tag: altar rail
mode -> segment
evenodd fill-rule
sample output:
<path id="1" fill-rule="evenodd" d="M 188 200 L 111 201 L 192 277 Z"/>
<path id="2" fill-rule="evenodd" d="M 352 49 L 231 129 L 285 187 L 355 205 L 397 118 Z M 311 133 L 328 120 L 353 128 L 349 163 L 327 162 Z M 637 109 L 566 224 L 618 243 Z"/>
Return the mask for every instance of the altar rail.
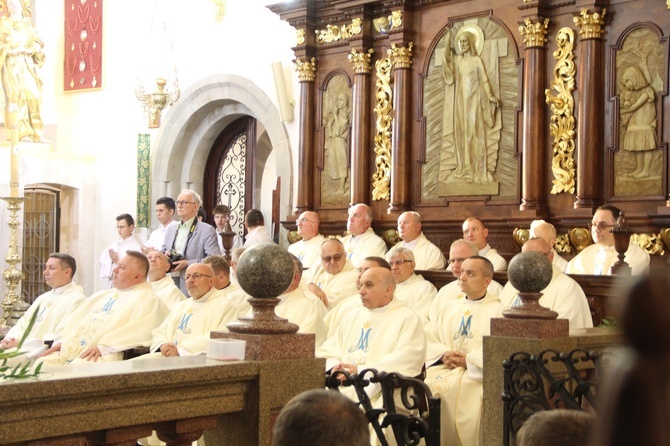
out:
<path id="1" fill-rule="evenodd" d="M 574 275 L 569 275 L 581 286 L 587 298 L 591 312 L 594 327 L 600 325 L 605 318 L 610 317 L 617 317 L 616 300 L 621 297 L 622 292 L 630 278 L 614 276 Z M 451 272 L 436 270 L 416 271 L 439 289 L 446 284 L 456 279 Z M 507 283 L 507 276 L 506 272 L 495 272 L 493 278 L 503 286 Z"/>
<path id="2" fill-rule="evenodd" d="M 296 394 L 309 389 L 323 387 L 324 360 L 311 358 L 279 361 L 248 361 L 220 362 L 198 356 L 194 357 L 159 358 L 109 363 L 83 364 L 49 369 L 37 379 L 2 383 L 0 389 L 0 445 L 25 445 L 29 444 L 69 446 L 78 445 L 134 445 L 137 439 L 149 435 L 154 428 L 165 438 L 169 446 L 189 445 L 207 429 L 206 436 L 214 438 L 209 444 L 253 446 L 270 444 L 272 423 L 284 404 Z"/>

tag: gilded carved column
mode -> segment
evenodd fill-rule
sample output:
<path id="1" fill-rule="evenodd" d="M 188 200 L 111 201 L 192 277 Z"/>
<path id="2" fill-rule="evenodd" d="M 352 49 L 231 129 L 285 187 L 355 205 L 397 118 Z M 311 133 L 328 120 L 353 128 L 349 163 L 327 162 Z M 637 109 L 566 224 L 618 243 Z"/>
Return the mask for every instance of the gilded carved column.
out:
<path id="1" fill-rule="evenodd" d="M 546 204 L 544 179 L 545 163 L 545 103 L 544 88 L 546 83 L 545 68 L 545 46 L 549 19 L 540 19 L 536 21 L 526 18 L 523 25 L 519 26 L 519 32 L 523 36 L 525 47 L 524 80 L 523 136 L 522 149 L 522 197 L 521 210 L 546 210 Z"/>
<path id="2" fill-rule="evenodd" d="M 393 67 L 393 105 L 394 115 L 392 133 L 391 195 L 389 213 L 401 213 L 409 209 L 411 177 L 410 152 L 410 108 L 411 104 L 410 87 L 410 72 L 413 44 L 409 43 L 407 47 L 399 47 L 394 44 L 388 51 Z"/>
<path id="3" fill-rule="evenodd" d="M 352 126 L 351 137 L 352 145 L 350 197 L 350 204 L 363 203 L 368 203 L 370 199 L 369 163 L 370 155 L 369 151 L 370 123 L 370 97 L 368 93 L 370 89 L 371 57 L 374 50 L 370 49 L 366 52 L 359 52 L 352 48 L 349 59 L 353 66 L 354 76 L 352 99 Z"/>
<path id="4" fill-rule="evenodd" d="M 295 67 L 298 74 L 300 85 L 300 111 L 299 167 L 298 190 L 294 213 L 298 215 L 303 212 L 314 208 L 314 191 L 316 186 L 314 178 L 314 127 L 315 105 L 315 82 L 316 65 L 315 58 L 303 62 L 299 57 L 295 62 Z"/>
<path id="5" fill-rule="evenodd" d="M 582 9 L 580 15 L 573 19 L 575 24 L 580 28 L 581 52 L 579 59 L 579 73 L 578 90 L 579 94 L 577 136 L 577 196 L 574 204 L 574 208 L 595 208 L 603 202 L 604 164 L 604 137 L 603 118 L 605 114 L 604 105 L 604 42 L 602 38 L 604 33 L 604 17 L 606 10 L 589 13 L 586 9 Z"/>

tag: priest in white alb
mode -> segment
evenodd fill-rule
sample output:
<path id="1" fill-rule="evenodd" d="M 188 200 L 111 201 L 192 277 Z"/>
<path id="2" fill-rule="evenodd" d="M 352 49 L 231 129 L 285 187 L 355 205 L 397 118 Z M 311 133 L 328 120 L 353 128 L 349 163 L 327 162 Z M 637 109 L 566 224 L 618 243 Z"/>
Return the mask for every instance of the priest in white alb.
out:
<path id="1" fill-rule="evenodd" d="M 127 251 L 125 256 L 119 260 L 112 277 L 114 288 L 101 291 L 84 300 L 68 318 L 61 339 L 57 339 L 51 349 L 47 350 L 43 359 L 46 364 L 64 364 L 83 361 L 112 361 L 122 359 L 123 351 L 142 346 L 149 347 L 152 338 L 151 331 L 162 323 L 170 311 L 153 291 L 147 279 L 149 262 L 143 253 L 135 251 Z"/>
<path id="2" fill-rule="evenodd" d="M 150 263 L 149 276 L 149 280 L 153 290 L 156 294 L 171 311 L 176 304 L 186 299 L 186 296 L 181 292 L 180 288 L 176 286 L 174 280 L 166 274 L 170 268 L 170 264 L 166 255 L 160 251 L 154 250 L 148 252 L 147 257 Z"/>
<path id="3" fill-rule="evenodd" d="M 302 263 L 305 269 L 312 270 L 316 268 L 320 263 L 320 257 L 321 243 L 325 240 L 324 236 L 319 233 L 320 223 L 320 219 L 317 213 L 310 211 L 305 211 L 299 215 L 296 221 L 297 231 L 302 239 L 288 246 L 288 251 L 299 259 Z"/>
<path id="4" fill-rule="evenodd" d="M 377 236 L 371 227 L 373 216 L 372 210 L 368 205 L 360 203 L 352 206 L 348 209 L 347 230 L 350 233 L 341 239 L 344 246 L 347 257 L 352 263 L 354 267 L 358 267 L 361 261 L 367 257 L 377 256 L 382 257 L 387 253 L 387 246 L 385 242 L 381 237 Z"/>
<path id="5" fill-rule="evenodd" d="M 425 381 L 435 396 L 440 398 L 441 410 L 441 445 L 476 446 L 480 444 L 481 434 L 481 418 L 483 403 L 483 337 L 490 334 L 490 319 L 501 316 L 504 307 L 497 297 L 487 294 L 487 288 L 493 275 L 493 266 L 489 260 L 481 256 L 475 256 L 463 261 L 460 285 L 466 297 L 448 302 L 436 316 L 435 321 L 425 328 L 428 341 L 428 350 L 426 358 L 427 376 Z"/>
<path id="6" fill-rule="evenodd" d="M 226 324 L 237 319 L 237 314 L 236 310 L 225 297 L 222 291 L 217 290 L 213 285 L 213 271 L 210 265 L 202 263 L 195 263 L 188 266 L 184 277 L 190 298 L 178 304 L 170 313 L 160 326 L 152 331 L 152 340 L 150 349 L 154 356 L 190 356 L 206 353 L 211 331 L 227 331 Z"/>
<path id="7" fill-rule="evenodd" d="M 19 341 L 24 335 L 33 316 L 38 312 L 32 329 L 24 341 L 21 350 L 28 353 L 29 358 L 33 358 L 45 351 L 45 341 L 52 341 L 62 335 L 65 318 L 75 310 L 86 297 L 82 287 L 74 283 L 73 278 L 76 271 L 76 261 L 72 256 L 62 253 L 54 253 L 49 255 L 43 273 L 45 283 L 53 289 L 40 295 L 26 312 L 8 332 L 0 343 L 0 348 L 5 349 L 16 347 Z"/>
<path id="8" fill-rule="evenodd" d="M 365 270 L 360 279 L 361 287 L 359 291 L 362 306 L 354 308 L 349 316 L 343 320 L 333 335 L 327 338 L 323 345 L 316 350 L 316 356 L 326 358 L 326 370 L 336 371 L 343 370 L 349 373 L 357 373 L 367 368 L 373 368 L 379 371 L 396 372 L 411 377 L 417 376 L 421 373 L 426 353 L 426 343 L 424 331 L 418 316 L 401 301 L 394 297 L 395 281 L 390 271 L 379 266 Z M 380 388 L 372 384 L 365 390 L 371 397 L 378 394 Z M 346 388 L 344 393 L 352 397 L 352 388 Z"/>
<path id="9" fill-rule="evenodd" d="M 401 240 L 395 247 L 404 247 L 410 249 L 414 253 L 415 259 L 416 269 L 421 270 L 427 270 L 434 269 L 443 270 L 446 265 L 446 260 L 444 255 L 439 248 L 427 239 L 422 231 L 421 215 L 411 210 L 400 215 L 397 223 L 398 233 Z"/>
<path id="10" fill-rule="evenodd" d="M 344 247 L 340 240 L 336 239 L 327 239 L 321 244 L 320 264 L 313 273 L 308 272 L 304 275 L 308 290 L 313 293 L 322 300 L 329 310 L 335 307 L 339 302 L 352 295 L 357 293 L 356 284 L 357 271 L 346 257 Z"/>
<path id="11" fill-rule="evenodd" d="M 392 273 L 396 282 L 395 297 L 403 301 L 421 318 L 428 312 L 434 298 L 438 291 L 432 283 L 424 279 L 422 275 L 415 273 L 415 265 L 413 252 L 407 248 L 399 247 L 395 247 L 390 251 L 388 255 Z"/>

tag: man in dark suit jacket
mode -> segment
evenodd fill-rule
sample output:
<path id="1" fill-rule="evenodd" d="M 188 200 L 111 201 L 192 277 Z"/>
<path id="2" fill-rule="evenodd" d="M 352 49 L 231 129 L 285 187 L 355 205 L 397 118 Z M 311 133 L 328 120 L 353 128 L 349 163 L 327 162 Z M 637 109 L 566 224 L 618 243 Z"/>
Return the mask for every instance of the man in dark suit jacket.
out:
<path id="1" fill-rule="evenodd" d="M 188 295 L 184 278 L 184 273 L 189 264 L 200 263 L 209 255 L 221 255 L 218 243 L 216 230 L 210 225 L 197 219 L 197 212 L 201 205 L 201 199 L 198 193 L 191 190 L 185 189 L 179 195 L 176 201 L 177 213 L 180 218 L 179 225 L 171 227 L 166 234 L 162 251 L 169 255 L 176 253 L 182 256 L 183 260 L 173 261 L 173 271 L 180 272 L 180 288 L 184 294 Z"/>

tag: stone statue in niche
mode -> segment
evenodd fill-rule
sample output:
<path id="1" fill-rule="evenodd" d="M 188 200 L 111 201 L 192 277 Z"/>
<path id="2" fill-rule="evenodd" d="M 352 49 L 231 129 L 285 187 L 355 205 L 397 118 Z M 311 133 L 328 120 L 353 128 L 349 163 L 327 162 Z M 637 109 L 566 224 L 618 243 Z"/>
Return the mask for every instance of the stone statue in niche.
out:
<path id="1" fill-rule="evenodd" d="M 322 203 L 327 204 L 346 204 L 349 200 L 349 162 L 351 115 L 350 100 L 351 92 L 345 77 L 338 74 L 330 80 L 324 95 L 322 124 L 325 132 L 324 149 L 324 169 L 321 176 L 322 194 Z"/>
<path id="2" fill-rule="evenodd" d="M 665 56 L 657 34 L 649 27 L 639 27 L 628 34 L 616 56 L 616 93 L 619 98 L 619 146 L 614 158 L 615 163 L 614 174 L 614 195 L 662 195 L 662 152 L 658 147 L 658 94 L 664 90 L 664 72 Z"/>
<path id="3" fill-rule="evenodd" d="M 485 45 L 483 30 L 479 26 L 472 24 L 462 27 L 457 33 L 452 47 L 452 31 L 445 32 L 445 46 L 442 62 L 442 71 L 445 91 L 442 130 L 442 148 L 439 177 L 449 195 L 489 195 L 498 193 L 498 184 L 494 178 L 498 157 L 499 144 L 501 135 L 501 119 L 499 93 L 499 79 L 497 45 Z M 484 56 L 489 65 L 486 65 L 482 56 L 485 46 L 487 50 Z M 438 186 L 438 193 L 443 189 Z"/>

